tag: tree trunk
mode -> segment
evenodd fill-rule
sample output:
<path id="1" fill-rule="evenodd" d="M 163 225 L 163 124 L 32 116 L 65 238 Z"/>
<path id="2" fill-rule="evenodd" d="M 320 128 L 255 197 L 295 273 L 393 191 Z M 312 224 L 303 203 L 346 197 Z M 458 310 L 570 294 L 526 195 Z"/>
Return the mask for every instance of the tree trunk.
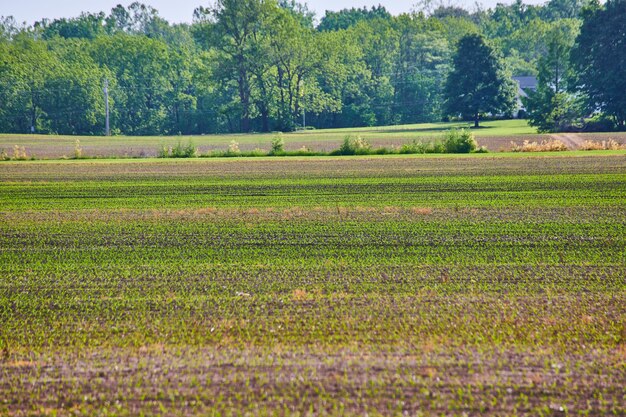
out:
<path id="1" fill-rule="evenodd" d="M 479 128 L 479 113 L 477 113 L 479 112 L 475 113 L 474 120 L 474 128 Z"/>

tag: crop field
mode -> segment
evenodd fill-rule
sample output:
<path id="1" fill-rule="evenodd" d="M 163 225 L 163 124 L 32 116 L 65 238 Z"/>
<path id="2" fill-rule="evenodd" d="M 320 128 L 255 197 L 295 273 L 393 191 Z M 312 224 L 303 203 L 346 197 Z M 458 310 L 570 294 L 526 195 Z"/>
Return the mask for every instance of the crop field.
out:
<path id="1" fill-rule="evenodd" d="M 626 151 L 591 151 L 525 155 L 513 154 L 167 160 L 143 159 L 0 162 L 0 416 L 122 416 L 126 415 L 271 416 L 495 416 L 626 415 Z"/>

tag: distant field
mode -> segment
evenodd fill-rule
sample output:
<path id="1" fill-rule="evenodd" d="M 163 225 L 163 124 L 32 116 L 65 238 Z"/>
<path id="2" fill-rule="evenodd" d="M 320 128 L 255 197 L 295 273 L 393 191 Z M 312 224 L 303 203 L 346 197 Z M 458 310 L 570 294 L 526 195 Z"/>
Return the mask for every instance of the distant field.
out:
<path id="1" fill-rule="evenodd" d="M 233 139 L 239 143 L 242 150 L 252 150 L 256 148 L 269 150 L 271 141 L 275 134 L 237 134 L 233 135 L 211 135 L 187 137 L 79 137 L 85 156 L 156 156 L 159 147 L 176 145 L 179 140 L 185 144 L 190 141 L 204 153 L 210 150 L 226 150 Z M 438 138 L 448 129 L 468 127 L 468 123 L 433 123 L 431 124 L 408 125 L 385 127 L 341 129 L 288 133 L 283 135 L 287 150 L 298 150 L 304 146 L 319 151 L 329 151 L 337 148 L 347 135 L 359 135 L 366 139 L 375 147 L 398 147 L 413 140 L 428 140 Z M 24 146 L 30 155 L 34 155 L 40 158 L 58 158 L 64 155 L 72 156 L 77 137 L 37 135 L 0 135 L 0 148 L 10 152 L 15 145 Z M 492 150 L 509 149 L 511 140 L 536 139 L 541 137 L 523 120 L 508 120 L 506 121 L 483 122 L 484 128 L 474 131 L 481 144 L 487 144 Z"/>
<path id="2" fill-rule="evenodd" d="M 15 145 L 26 148 L 27 155 L 42 159 L 57 159 L 63 157 L 72 157 L 77 138 L 85 156 L 114 157 L 154 157 L 163 146 L 174 146 L 178 143 L 186 144 L 191 143 L 198 148 L 199 152 L 204 154 L 210 151 L 225 151 L 233 140 L 237 141 L 242 152 L 260 149 L 267 151 L 271 148 L 271 140 L 277 133 L 267 134 L 246 134 L 167 137 L 158 136 L 150 137 L 128 137 L 124 136 L 104 137 L 79 137 L 69 136 L 0 134 L 0 151 L 4 149 L 10 156 Z M 467 123 L 432 123 L 425 124 L 382 127 L 339 129 L 299 132 L 283 134 L 286 150 L 294 151 L 305 147 L 315 151 L 330 151 L 338 148 L 346 136 L 362 136 L 374 147 L 398 147 L 416 140 L 426 141 L 437 140 L 449 129 L 470 127 Z M 539 134 L 523 120 L 506 120 L 502 121 L 483 122 L 483 127 L 473 131 L 480 146 L 485 146 L 492 152 L 506 151 L 511 149 L 511 141 L 520 144 L 525 140 L 542 142 L 551 135 Z M 580 141 L 587 140 L 599 141 L 613 139 L 621 143 L 626 143 L 626 133 L 590 133 L 576 134 Z M 569 147 L 574 151 L 577 146 Z"/>
<path id="3" fill-rule="evenodd" d="M 5 162 L 0 164 L 0 416 L 67 415 L 95 416 L 114 415 L 299 415 L 372 416 L 437 415 L 625 415 L 626 406 L 626 151 L 608 152 L 568 152 L 546 155 L 501 154 L 389 157 L 56 161 Z"/>

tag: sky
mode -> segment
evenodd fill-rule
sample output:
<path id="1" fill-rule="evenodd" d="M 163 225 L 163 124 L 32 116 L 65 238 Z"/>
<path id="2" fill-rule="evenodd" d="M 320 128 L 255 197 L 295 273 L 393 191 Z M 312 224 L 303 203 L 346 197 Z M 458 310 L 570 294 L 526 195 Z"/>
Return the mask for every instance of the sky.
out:
<path id="1" fill-rule="evenodd" d="M 134 0 L 53 0 L 0 0 L 0 16 L 12 16 L 19 22 L 24 22 L 31 24 L 43 18 L 53 19 L 63 17 L 74 17 L 79 15 L 82 11 L 95 12 L 103 11 L 108 14 L 112 8 L 119 4 L 127 6 Z M 344 8 L 359 7 L 365 6 L 369 7 L 380 4 L 384 5 L 393 15 L 411 11 L 413 6 L 418 0 L 306 0 L 310 10 L 315 10 L 319 20 L 326 10 L 339 10 Z M 193 11 L 199 5 L 208 6 L 214 2 L 211 0 L 139 0 L 143 3 L 150 5 L 158 10 L 161 16 L 172 23 L 191 22 Z M 459 5 L 471 10 L 475 2 L 474 0 L 443 0 L 447 3 Z M 485 7 L 493 7 L 498 2 L 510 4 L 514 0 L 478 0 Z M 534 4 L 543 3 L 543 0 L 526 0 L 525 3 Z"/>

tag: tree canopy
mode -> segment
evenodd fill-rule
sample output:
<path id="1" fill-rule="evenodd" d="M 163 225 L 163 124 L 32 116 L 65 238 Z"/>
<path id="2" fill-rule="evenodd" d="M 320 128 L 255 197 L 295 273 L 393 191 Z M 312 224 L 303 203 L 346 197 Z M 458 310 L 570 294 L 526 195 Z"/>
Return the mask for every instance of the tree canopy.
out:
<path id="1" fill-rule="evenodd" d="M 579 118 L 599 110 L 624 125 L 624 112 L 624 0 L 610 0 L 605 6 L 596 3 L 583 10 L 582 0 L 552 0 L 541 6 L 523 4 L 522 0 L 488 9 L 467 10 L 440 2 L 423 1 L 419 11 L 393 16 L 383 6 L 328 11 L 318 20 L 306 5 L 294 0 L 217 0 L 211 7 L 197 7 L 191 24 L 171 24 L 159 15 L 158 10 L 138 2 L 97 13 L 84 13 L 75 18 L 44 19 L 29 26 L 0 16 L 0 132 L 100 134 L 104 131 L 104 82 L 109 82 L 112 133 L 137 135 L 152 134 L 189 134 L 285 130 L 294 130 L 303 126 L 321 128 L 365 126 L 438 121 L 450 114 L 475 119 L 477 114 L 490 115 L 510 113 L 511 75 L 539 76 L 541 93 L 529 106 L 530 114 L 562 114 L 565 103 Z M 562 117 L 548 129 L 567 125 Z M 457 46 L 470 50 L 457 54 Z M 555 34 L 567 37 L 562 43 Z M 585 106 L 568 106 L 582 101 Z"/>
<path id="2" fill-rule="evenodd" d="M 583 12 L 583 23 L 572 54 L 572 60 L 575 71 L 575 85 L 585 96 L 589 108 L 602 111 L 615 118 L 616 123 L 623 128 L 626 122 L 626 0 L 608 0 L 603 7 L 596 1 L 590 4 Z"/>
<path id="3" fill-rule="evenodd" d="M 488 44 L 482 35 L 470 34 L 461 39 L 453 59 L 453 69 L 449 74 L 445 85 L 446 107 L 446 113 L 452 115 L 462 115 L 466 118 L 472 117 L 474 121 L 474 126 L 478 128 L 480 115 L 484 113 L 500 114 L 511 114 L 515 103 L 515 85 L 510 75 L 506 72 L 501 58 L 495 49 Z"/>

